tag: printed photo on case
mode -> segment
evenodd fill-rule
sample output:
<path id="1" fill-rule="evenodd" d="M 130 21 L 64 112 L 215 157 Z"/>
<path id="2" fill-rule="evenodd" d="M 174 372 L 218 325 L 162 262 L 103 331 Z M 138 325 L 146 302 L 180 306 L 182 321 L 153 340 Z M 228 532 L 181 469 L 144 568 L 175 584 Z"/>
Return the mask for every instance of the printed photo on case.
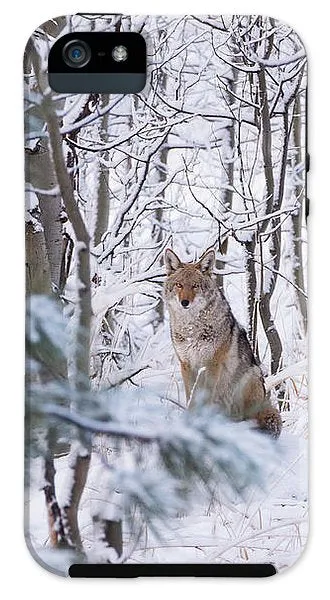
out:
<path id="1" fill-rule="evenodd" d="M 72 564 L 88 575 L 88 566 L 107 565 L 108 569 L 143 568 L 170 565 L 167 574 L 180 574 L 180 565 L 197 569 L 235 567 L 263 565 L 278 573 L 295 564 L 306 544 L 308 527 L 307 468 L 308 406 L 307 348 L 306 111 L 307 61 L 304 46 L 291 26 L 266 16 L 138 16 L 83 14 L 52 19 L 39 27 L 29 39 L 24 57 L 25 118 L 26 373 L 25 535 L 30 552 L 47 570 L 66 576 Z M 90 31 L 135 31 L 144 36 L 147 46 L 147 85 L 138 94 L 57 93 L 48 86 L 47 59 L 51 47 L 63 34 Z"/>

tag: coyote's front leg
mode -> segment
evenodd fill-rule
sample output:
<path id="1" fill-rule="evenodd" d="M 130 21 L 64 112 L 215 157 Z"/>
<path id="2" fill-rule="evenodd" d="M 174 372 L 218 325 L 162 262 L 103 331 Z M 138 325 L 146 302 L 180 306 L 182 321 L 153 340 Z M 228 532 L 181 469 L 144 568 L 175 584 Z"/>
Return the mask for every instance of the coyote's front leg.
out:
<path id="1" fill-rule="evenodd" d="M 202 367 L 197 371 L 192 369 L 188 363 L 180 361 L 181 371 L 185 389 L 187 406 L 191 408 L 196 405 L 196 399 L 198 402 L 198 396 L 203 395 L 203 402 L 209 404 L 213 401 L 215 393 L 215 385 L 216 379 L 212 370 L 206 367 Z"/>
<path id="2" fill-rule="evenodd" d="M 194 383 L 193 374 L 191 369 L 188 363 L 180 361 L 181 372 L 184 384 L 185 390 L 187 406 L 189 402 Z"/>

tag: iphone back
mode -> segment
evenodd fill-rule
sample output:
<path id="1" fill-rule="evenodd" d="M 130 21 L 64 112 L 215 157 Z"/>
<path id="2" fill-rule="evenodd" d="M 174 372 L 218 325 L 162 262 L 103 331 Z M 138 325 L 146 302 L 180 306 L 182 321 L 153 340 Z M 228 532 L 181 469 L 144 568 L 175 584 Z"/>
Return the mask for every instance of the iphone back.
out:
<path id="1" fill-rule="evenodd" d="M 27 43 L 24 59 L 25 117 L 26 315 L 26 419 L 25 532 L 28 548 L 38 563 L 54 573 L 76 577 L 128 577 L 144 575 L 265 577 L 288 568 L 299 558 L 307 539 L 307 434 L 308 428 L 306 232 L 307 104 L 306 54 L 302 41 L 290 26 L 268 16 L 145 16 L 80 14 L 55 18 L 38 27 Z"/>

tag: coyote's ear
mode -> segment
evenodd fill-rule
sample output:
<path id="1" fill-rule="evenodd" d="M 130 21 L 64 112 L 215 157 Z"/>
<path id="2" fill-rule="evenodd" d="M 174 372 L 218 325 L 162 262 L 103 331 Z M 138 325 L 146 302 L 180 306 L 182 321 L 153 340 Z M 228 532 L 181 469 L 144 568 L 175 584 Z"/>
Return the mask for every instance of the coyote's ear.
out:
<path id="1" fill-rule="evenodd" d="M 175 271 L 183 266 L 179 258 L 178 257 L 171 249 L 167 248 L 165 252 L 165 263 L 167 275 L 172 275 Z"/>
<path id="2" fill-rule="evenodd" d="M 206 251 L 196 265 L 201 271 L 203 273 L 211 274 L 214 266 L 215 260 L 215 251 L 212 249 Z"/>

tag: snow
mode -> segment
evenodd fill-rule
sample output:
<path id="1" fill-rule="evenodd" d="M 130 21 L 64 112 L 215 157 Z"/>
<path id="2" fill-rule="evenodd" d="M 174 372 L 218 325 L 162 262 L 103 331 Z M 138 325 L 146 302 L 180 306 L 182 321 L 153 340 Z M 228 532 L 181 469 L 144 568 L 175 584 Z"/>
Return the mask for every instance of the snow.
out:
<path id="1" fill-rule="evenodd" d="M 252 489 L 246 502 L 232 498 L 230 503 L 222 498 L 220 489 L 218 498 L 214 498 L 212 505 L 198 504 L 187 514 L 172 518 L 166 526 L 161 526 L 157 536 L 144 524 L 144 535 L 138 540 L 131 536 L 129 527 L 124 525 L 125 561 L 133 563 L 145 562 L 149 563 L 158 562 L 178 563 L 195 562 L 272 562 L 279 571 L 289 566 L 299 557 L 306 542 L 308 531 L 307 508 L 307 443 L 300 438 L 284 431 L 278 442 L 280 461 L 267 486 L 267 490 Z M 88 478 L 79 509 L 79 523 L 83 536 L 85 549 L 94 560 L 109 558 L 112 551 L 100 547 L 98 539 L 94 537 L 95 525 L 91 516 L 99 513 L 100 505 L 104 505 L 104 494 L 107 487 L 103 454 L 94 451 Z M 48 538 L 46 511 L 42 491 L 32 490 L 28 501 L 30 538 L 36 554 L 42 553 Z M 56 485 L 59 492 L 59 503 L 64 504 L 63 491 L 69 468 L 67 457 L 56 459 Z M 119 504 L 108 503 L 106 517 L 115 519 L 120 517 L 120 493 Z M 35 471 L 41 465 L 35 461 Z"/>
<path id="2" fill-rule="evenodd" d="M 61 352 L 65 352 L 68 339 L 65 330 L 65 321 L 62 313 L 59 307 L 54 300 L 42 295 L 34 295 L 29 298 L 28 312 L 30 317 L 29 322 L 29 329 L 28 333 L 29 339 L 32 344 L 37 344 L 42 342 L 44 338 L 48 339 L 52 346 Z"/>

